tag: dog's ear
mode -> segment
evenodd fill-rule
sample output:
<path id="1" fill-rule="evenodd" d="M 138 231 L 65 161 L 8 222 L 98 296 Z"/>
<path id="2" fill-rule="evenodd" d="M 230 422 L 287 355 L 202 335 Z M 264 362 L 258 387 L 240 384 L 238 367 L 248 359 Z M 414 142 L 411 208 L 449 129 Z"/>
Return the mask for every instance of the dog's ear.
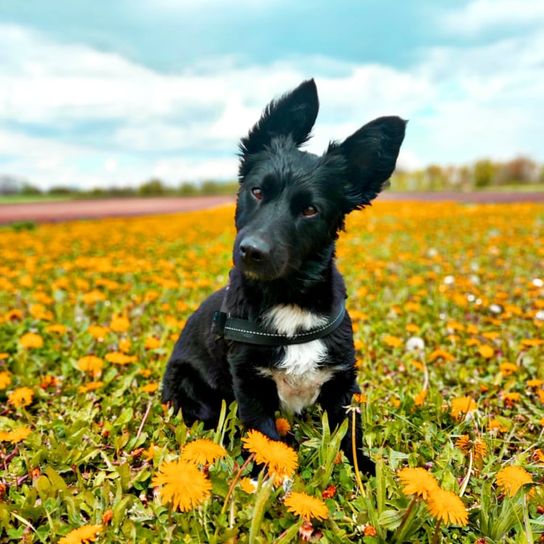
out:
<path id="1" fill-rule="evenodd" d="M 313 78 L 302 83 L 295 89 L 274 100 L 267 105 L 260 119 L 249 132 L 247 137 L 241 138 L 240 147 L 242 162 L 250 155 L 263 150 L 275 136 L 290 136 L 298 147 L 309 139 L 311 130 L 318 114 L 319 104 L 316 85 Z"/>
<path id="2" fill-rule="evenodd" d="M 346 167 L 345 184 L 346 212 L 363 207 L 371 202 L 384 187 L 385 183 L 393 173 L 401 144 L 405 134 L 406 121 L 398 117 L 390 116 L 378 118 L 365 125 L 348 138 L 342 144 L 331 143 L 328 153 L 339 155 L 344 159 Z"/>

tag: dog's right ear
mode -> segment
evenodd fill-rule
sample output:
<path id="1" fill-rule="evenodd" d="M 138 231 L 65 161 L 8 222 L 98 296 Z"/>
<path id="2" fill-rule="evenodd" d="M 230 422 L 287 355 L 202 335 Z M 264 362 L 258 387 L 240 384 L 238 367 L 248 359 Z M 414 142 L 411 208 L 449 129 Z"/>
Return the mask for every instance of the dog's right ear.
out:
<path id="1" fill-rule="evenodd" d="M 311 130 L 318 114 L 319 104 L 316 85 L 313 78 L 302 83 L 295 89 L 274 100 L 267 105 L 260 119 L 249 132 L 247 137 L 242 138 L 240 144 L 241 157 L 240 174 L 243 175 L 248 172 L 245 163 L 250 155 L 260 152 L 268 145 L 275 136 L 290 136 L 298 147 L 309 139 Z"/>
<path id="2" fill-rule="evenodd" d="M 362 127 L 340 144 L 332 142 L 329 147 L 327 153 L 333 156 L 340 156 L 345 163 L 346 167 L 344 186 L 344 191 L 346 199 L 345 213 L 361 208 L 370 203 L 384 187 L 395 168 L 399 150 L 405 135 L 406 121 L 396 116 L 387 116 L 378 118 Z"/>

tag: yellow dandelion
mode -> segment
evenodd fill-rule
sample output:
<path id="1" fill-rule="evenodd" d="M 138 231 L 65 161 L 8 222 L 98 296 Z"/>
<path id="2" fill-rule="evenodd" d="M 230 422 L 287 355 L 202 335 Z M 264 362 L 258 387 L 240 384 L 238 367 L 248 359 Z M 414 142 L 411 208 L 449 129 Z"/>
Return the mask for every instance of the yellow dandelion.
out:
<path id="1" fill-rule="evenodd" d="M 354 393 L 352 399 L 353 397 L 353 401 L 358 404 L 363 404 L 368 402 L 368 398 L 366 394 L 362 393 Z"/>
<path id="2" fill-rule="evenodd" d="M 508 427 L 503 423 L 497 419 L 491 419 L 488 423 L 488 430 L 492 432 L 494 431 L 503 433 L 508 431 Z"/>
<path id="3" fill-rule="evenodd" d="M 89 355 L 91 356 L 85 356 L 79 359 L 78 364 L 78 368 L 82 371 L 87 373 L 95 377 L 100 376 L 102 372 L 104 365 L 104 361 L 100 358 L 95 356 Z"/>
<path id="4" fill-rule="evenodd" d="M 453 418 L 460 419 L 467 416 L 476 410 L 477 406 L 475 401 L 472 398 L 464 396 L 466 397 L 461 397 L 452 399 L 451 404 L 451 414 Z"/>
<path id="5" fill-rule="evenodd" d="M 491 346 L 487 345 L 480 345 L 478 349 L 479 354 L 484 358 L 487 359 L 492 358 L 495 352 L 493 348 Z"/>
<path id="6" fill-rule="evenodd" d="M 136 361 L 138 357 L 134 356 L 130 356 L 120 352 L 111 352 L 105 355 L 105 359 L 109 362 L 123 366 Z"/>
<path id="7" fill-rule="evenodd" d="M 504 376 L 509 376 L 518 371 L 519 367 L 515 364 L 510 362 L 504 362 L 499 365 L 500 373 Z"/>
<path id="8" fill-rule="evenodd" d="M 289 511 L 301 517 L 306 521 L 310 521 L 310 519 L 324 520 L 329 517 L 329 511 L 327 505 L 322 500 L 302 492 L 293 492 L 285 499 L 284 503 Z"/>
<path id="9" fill-rule="evenodd" d="M 287 435 L 291 429 L 291 426 L 288 420 L 284 418 L 277 418 L 275 422 L 276 429 L 279 435 L 283 437 Z"/>
<path id="10" fill-rule="evenodd" d="M 85 525 L 81 527 L 73 530 L 65 536 L 59 540 L 59 544 L 86 544 L 90 542 L 94 542 L 96 539 L 98 534 L 102 529 L 102 525 Z"/>
<path id="11" fill-rule="evenodd" d="M 159 348 L 161 344 L 160 340 L 154 337 L 147 337 L 145 340 L 144 345 L 145 349 L 151 350 Z"/>
<path id="12" fill-rule="evenodd" d="M 52 375 L 44 375 L 40 382 L 40 388 L 45 389 L 46 389 L 50 387 L 56 387 L 59 383 L 59 379 L 56 377 Z"/>
<path id="13" fill-rule="evenodd" d="M 255 493 L 257 488 L 255 482 L 249 478 L 245 477 L 247 478 L 242 478 L 239 483 L 240 487 L 244 492 L 248 494 L 252 494 Z"/>
<path id="14" fill-rule="evenodd" d="M 451 523 L 463 526 L 468 523 L 468 513 L 464 504 L 459 496 L 452 492 L 437 487 L 430 495 L 426 502 L 430 512 L 433 517 L 438 520 L 445 523 Z"/>
<path id="15" fill-rule="evenodd" d="M 104 385 L 102 381 L 93 381 L 79 387 L 78 390 L 80 393 L 84 393 L 98 389 Z"/>
<path id="16" fill-rule="evenodd" d="M 438 488 L 438 483 L 434 476 L 425 469 L 420 467 L 414 468 L 406 468 L 402 469 L 398 472 L 398 476 L 403 486 L 403 493 L 406 495 L 413 495 L 426 499 L 432 491 Z"/>
<path id="17" fill-rule="evenodd" d="M 475 459 L 483 459 L 487 454 L 487 447 L 486 443 L 482 440 L 478 438 L 474 440 L 473 444 L 473 448 Z"/>
<path id="18" fill-rule="evenodd" d="M 103 301 L 107 298 L 106 297 L 103 293 L 97 290 L 94 290 L 83 294 L 82 297 L 83 302 L 88 305 L 93 305 L 97 303 L 98 302 Z"/>
<path id="19" fill-rule="evenodd" d="M 250 430 L 247 436 L 242 440 L 246 449 L 254 454 L 257 463 L 266 465 L 270 474 L 278 481 L 285 477 L 291 477 L 295 471 L 298 465 L 298 460 L 297 453 L 291 448 L 284 443 L 268 439 L 265 435 L 255 430 Z"/>
<path id="20" fill-rule="evenodd" d="M 185 512 L 195 508 L 207 500 L 211 494 L 211 483 L 197 467 L 193 464 L 183 460 L 163 463 L 159 468 L 159 473 L 152 479 L 152 485 L 160 487 L 159 491 L 163 504 L 171 503 L 173 508 Z"/>
<path id="21" fill-rule="evenodd" d="M 543 450 L 539 448 L 535 450 L 532 457 L 534 461 L 540 464 L 544 464 L 544 450 Z"/>
<path id="22" fill-rule="evenodd" d="M 460 435 L 456 441 L 456 447 L 466 454 L 470 451 L 471 447 L 471 443 L 470 440 L 469 435 Z"/>
<path id="23" fill-rule="evenodd" d="M 143 452 L 143 454 L 144 458 L 149 461 L 153 459 L 155 453 L 156 447 L 153 443 Z"/>
<path id="24" fill-rule="evenodd" d="M 505 494 L 511 497 L 515 496 L 520 488 L 524 485 L 533 482 L 531 475 L 523 468 L 518 466 L 509 466 L 501 469 L 497 475 L 497 484 Z"/>
<path id="25" fill-rule="evenodd" d="M 419 407 L 422 406 L 425 402 L 427 395 L 427 391 L 426 389 L 422 389 L 414 398 L 414 404 Z"/>
<path id="26" fill-rule="evenodd" d="M 30 428 L 23 426 L 11 431 L 0 431 L 0 441 L 5 441 L 13 443 L 17 443 L 22 441 L 26 439 L 30 434 L 32 432 Z"/>
<path id="27" fill-rule="evenodd" d="M 115 332 L 127 332 L 130 326 L 130 323 L 128 319 L 124 317 L 117 317 L 113 318 L 110 324 L 110 329 Z"/>
<path id="28" fill-rule="evenodd" d="M 501 396 L 506 406 L 509 407 L 513 406 L 513 405 L 521 400 L 521 394 L 516 392 L 513 392 L 509 393 L 505 393 Z"/>
<path id="29" fill-rule="evenodd" d="M 530 379 L 526 382 L 529 387 L 536 388 L 540 387 L 544 385 L 544 380 L 540 379 Z"/>
<path id="30" fill-rule="evenodd" d="M 58 334 L 63 334 L 67 331 L 67 327 L 61 324 L 52 324 L 48 326 L 44 329 L 48 332 Z"/>
<path id="31" fill-rule="evenodd" d="M 220 458 L 225 457 L 227 453 L 224 447 L 208 439 L 197 439 L 186 444 L 182 449 L 181 460 L 197 464 L 209 464 Z"/>
<path id="32" fill-rule="evenodd" d="M 525 347 L 529 348 L 537 346 L 544 345 L 544 340 L 535 338 L 530 338 L 532 339 L 523 339 L 522 342 L 522 346 Z"/>
<path id="33" fill-rule="evenodd" d="M 5 352 L 1 352 L 0 355 L 0 360 L 7 360 L 8 356 L 9 358 L 9 353 Z M 0 320 L 1 322 L 1 318 L 0 316 Z"/>
<path id="34" fill-rule="evenodd" d="M 28 349 L 32 349 L 39 348 L 43 347 L 43 341 L 42 337 L 38 334 L 32 333 L 27 333 L 22 336 L 19 340 L 19 342 L 24 348 Z"/>
<path id="35" fill-rule="evenodd" d="M 88 327 L 87 332 L 94 338 L 99 341 L 102 341 L 108 333 L 108 329 L 104 327 L 96 325 L 92 325 Z"/>
<path id="36" fill-rule="evenodd" d="M 20 407 L 25 407 L 31 404 L 34 395 L 34 391 L 27 387 L 21 387 L 16 389 L 8 395 L 8 404 L 9 404 L 17 408 Z"/>
<path id="37" fill-rule="evenodd" d="M 475 460 L 483 459 L 487 453 L 487 446 L 484 441 L 479 438 L 472 440 L 470 439 L 469 435 L 461 435 L 456 442 L 456 447 L 466 454 L 472 451 Z"/>
<path id="38" fill-rule="evenodd" d="M 388 346 L 393 348 L 401 346 L 403 344 L 403 340 L 400 338 L 390 335 L 385 335 L 383 338 L 383 342 Z"/>
<path id="39" fill-rule="evenodd" d="M 126 338 L 124 338 L 119 341 L 119 350 L 122 352 L 127 353 L 130 351 L 132 343 L 130 339 Z"/>
<path id="40" fill-rule="evenodd" d="M 443 359 L 445 361 L 452 361 L 456 358 L 454 356 L 444 350 L 440 349 L 435 349 L 429 356 L 429 362 L 432 362 L 439 359 Z"/>
<path id="41" fill-rule="evenodd" d="M 9 371 L 4 371 L 0 372 L 0 390 L 5 389 L 10 385 L 12 381 L 11 374 Z"/>
<path id="42" fill-rule="evenodd" d="M 17 309 L 13 309 L 8 311 L 5 315 L 5 319 L 6 321 L 19 320 L 23 318 L 23 312 Z"/>
<path id="43" fill-rule="evenodd" d="M 150 383 L 141 387 L 141 391 L 147 393 L 151 394 L 157 391 L 159 386 L 157 383 Z"/>

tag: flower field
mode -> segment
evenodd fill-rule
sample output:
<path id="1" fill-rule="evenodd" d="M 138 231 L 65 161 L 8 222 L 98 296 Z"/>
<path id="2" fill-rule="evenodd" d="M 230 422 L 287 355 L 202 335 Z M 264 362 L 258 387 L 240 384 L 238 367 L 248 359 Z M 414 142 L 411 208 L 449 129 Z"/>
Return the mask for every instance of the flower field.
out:
<path id="1" fill-rule="evenodd" d="M 185 543 L 390 542 L 530 543 L 544 542 L 544 205 L 467 205 L 449 203 L 381 202 L 352 216 L 338 245 L 338 261 L 349 288 L 348 307 L 353 319 L 362 393 L 354 399 L 348 416 L 363 418 L 365 449 L 377 463 L 377 475 L 368 479 L 342 457 L 338 444 L 348 425 L 333 433 L 318 407 L 298 418 L 279 413 L 277 424 L 288 443 L 270 443 L 264 436 L 240 429 L 233 406 L 225 406 L 218 429 L 204 432 L 199 423 L 190 428 L 160 402 L 159 386 L 165 364 L 183 323 L 209 293 L 226 283 L 234 235 L 232 207 L 168 216 L 75 222 L 0 230 L 0 542 L 181 542 Z M 258 461 L 263 468 L 257 481 L 250 479 L 252 464 Z"/>

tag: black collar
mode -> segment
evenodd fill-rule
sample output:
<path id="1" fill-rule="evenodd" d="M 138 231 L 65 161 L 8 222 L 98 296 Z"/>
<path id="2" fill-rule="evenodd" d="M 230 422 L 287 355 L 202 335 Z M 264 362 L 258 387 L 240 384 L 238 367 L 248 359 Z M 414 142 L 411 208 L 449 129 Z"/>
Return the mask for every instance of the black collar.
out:
<path id="1" fill-rule="evenodd" d="M 305 343 L 317 339 L 325 337 L 339 327 L 342 322 L 345 315 L 345 307 L 343 301 L 328 319 L 326 324 L 294 335 L 282 335 L 268 329 L 253 321 L 232 317 L 224 311 L 218 311 L 214 312 L 212 328 L 213 333 L 218 337 L 222 337 L 227 340 L 250 344 L 266 346 L 282 346 Z"/>

